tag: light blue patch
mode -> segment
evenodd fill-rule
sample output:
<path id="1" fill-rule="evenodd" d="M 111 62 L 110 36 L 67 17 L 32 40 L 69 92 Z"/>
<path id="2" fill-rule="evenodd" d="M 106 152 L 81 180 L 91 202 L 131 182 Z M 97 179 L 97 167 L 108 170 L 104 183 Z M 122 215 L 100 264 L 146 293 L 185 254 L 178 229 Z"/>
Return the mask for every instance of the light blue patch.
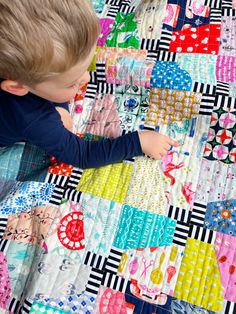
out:
<path id="1" fill-rule="evenodd" d="M 89 194 L 83 193 L 80 200 L 80 204 L 82 205 L 82 210 L 84 217 L 85 246 L 88 247 L 91 252 L 104 256 L 108 256 L 112 245 L 119 221 L 122 205 L 118 203 L 91 195 Z"/>
<path id="2" fill-rule="evenodd" d="M 11 285 L 12 294 L 20 299 L 22 293 L 24 292 L 26 282 L 29 278 L 28 277 L 32 269 L 32 263 L 36 261 L 39 256 L 41 250 L 34 245 L 28 243 L 24 243 L 15 241 L 9 241 L 9 246 L 7 250 L 6 254 Z"/>
<path id="3" fill-rule="evenodd" d="M 192 80 L 189 74 L 186 70 L 184 70 L 175 62 L 157 61 L 154 67 L 152 72 L 151 83 L 151 87 L 154 88 L 163 88 L 175 90 L 181 90 L 190 91 L 191 89 L 192 84 Z"/>
<path id="4" fill-rule="evenodd" d="M 52 195 L 54 188 L 54 184 L 34 182 L 20 182 L 16 184 L 8 191 L 8 195 L 0 203 L 0 214 L 12 214 L 19 213 L 25 211 L 30 210 L 34 207 L 39 206 L 43 206 L 47 205 Z"/>
<path id="5" fill-rule="evenodd" d="M 20 143 L 9 147 L 4 147 L 0 148 L 0 178 L 2 179 L 11 180 L 15 180 L 18 174 L 19 169 L 22 156 L 24 150 L 24 146 L 23 142 L 21 145 Z"/>
<path id="6" fill-rule="evenodd" d="M 55 308 L 59 310 L 68 311 L 70 312 L 68 313 L 81 313 L 88 314 L 94 306 L 95 302 L 95 297 L 86 292 L 85 293 L 66 296 L 63 296 L 59 298 L 49 298 L 41 300 L 41 299 L 38 301 L 46 306 L 50 306 Z"/>
<path id="7" fill-rule="evenodd" d="M 192 80 L 200 83 L 216 85 L 216 63 L 217 57 L 216 55 L 204 54 L 199 54 L 179 53 L 181 54 L 177 54 L 176 61 L 176 62 L 179 66 L 182 69 L 188 72 L 191 77 Z"/>
<path id="8" fill-rule="evenodd" d="M 147 211 L 139 210 L 131 206 L 123 205 L 122 211 L 114 242 L 113 243 L 114 246 L 121 249 L 127 249 L 144 248 L 160 246 L 167 246 L 172 244 L 174 234 L 176 226 L 176 221 L 169 218 L 165 216 L 154 214 Z"/>

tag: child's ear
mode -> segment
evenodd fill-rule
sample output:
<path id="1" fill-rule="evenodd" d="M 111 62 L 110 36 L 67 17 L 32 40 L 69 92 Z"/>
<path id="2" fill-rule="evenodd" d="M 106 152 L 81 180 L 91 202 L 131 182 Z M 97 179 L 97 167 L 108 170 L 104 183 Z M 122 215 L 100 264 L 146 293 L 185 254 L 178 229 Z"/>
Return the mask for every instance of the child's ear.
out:
<path id="1" fill-rule="evenodd" d="M 1 89 L 5 91 L 13 94 L 18 96 L 22 96 L 26 95 L 29 91 L 29 88 L 27 86 L 20 83 L 16 81 L 10 80 L 5 80 L 1 82 Z"/>

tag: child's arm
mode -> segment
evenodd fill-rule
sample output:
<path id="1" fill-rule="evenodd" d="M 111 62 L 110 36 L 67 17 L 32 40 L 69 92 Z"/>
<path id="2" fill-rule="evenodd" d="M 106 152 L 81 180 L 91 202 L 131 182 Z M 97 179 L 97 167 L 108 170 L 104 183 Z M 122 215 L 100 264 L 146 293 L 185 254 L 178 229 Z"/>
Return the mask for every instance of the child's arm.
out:
<path id="1" fill-rule="evenodd" d="M 63 125 L 61 121 L 58 113 L 52 112 L 48 112 L 47 116 L 41 117 L 38 120 L 34 121 L 25 129 L 24 134 L 25 139 L 43 149 L 49 154 L 54 156 L 61 161 L 84 169 L 89 168 L 94 168 L 122 161 L 122 160 L 145 154 L 155 159 L 160 159 L 171 146 L 177 146 L 178 143 L 165 136 L 153 131 L 135 132 L 129 133 L 114 139 L 107 139 L 96 142 L 85 141 L 66 129 Z"/>

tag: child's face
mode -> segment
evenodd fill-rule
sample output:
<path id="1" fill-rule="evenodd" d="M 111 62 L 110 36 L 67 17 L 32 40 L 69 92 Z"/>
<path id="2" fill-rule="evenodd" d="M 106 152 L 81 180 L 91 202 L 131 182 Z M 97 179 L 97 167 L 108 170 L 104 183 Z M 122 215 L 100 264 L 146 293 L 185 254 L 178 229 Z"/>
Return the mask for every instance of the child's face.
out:
<path id="1" fill-rule="evenodd" d="M 74 66 L 67 71 L 52 78 L 44 82 L 37 84 L 34 88 L 30 88 L 30 92 L 38 96 L 53 102 L 60 103 L 65 102 L 73 98 L 83 85 L 90 80 L 90 76 L 87 70 L 93 58 L 95 51 L 95 46 L 91 51 L 87 58 L 79 62 Z"/>

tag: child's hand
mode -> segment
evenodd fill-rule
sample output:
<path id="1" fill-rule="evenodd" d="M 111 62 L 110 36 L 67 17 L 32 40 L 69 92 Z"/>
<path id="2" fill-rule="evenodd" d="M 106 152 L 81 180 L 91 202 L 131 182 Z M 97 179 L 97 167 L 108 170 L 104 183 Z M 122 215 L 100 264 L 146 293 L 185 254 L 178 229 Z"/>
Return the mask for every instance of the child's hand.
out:
<path id="1" fill-rule="evenodd" d="M 172 139 L 166 136 L 161 134 L 154 131 L 142 131 L 144 132 L 139 132 L 139 137 L 142 150 L 144 154 L 156 160 L 157 160 L 161 159 L 163 155 L 165 155 L 167 151 L 172 147 L 170 146 L 178 147 L 179 143 Z"/>

